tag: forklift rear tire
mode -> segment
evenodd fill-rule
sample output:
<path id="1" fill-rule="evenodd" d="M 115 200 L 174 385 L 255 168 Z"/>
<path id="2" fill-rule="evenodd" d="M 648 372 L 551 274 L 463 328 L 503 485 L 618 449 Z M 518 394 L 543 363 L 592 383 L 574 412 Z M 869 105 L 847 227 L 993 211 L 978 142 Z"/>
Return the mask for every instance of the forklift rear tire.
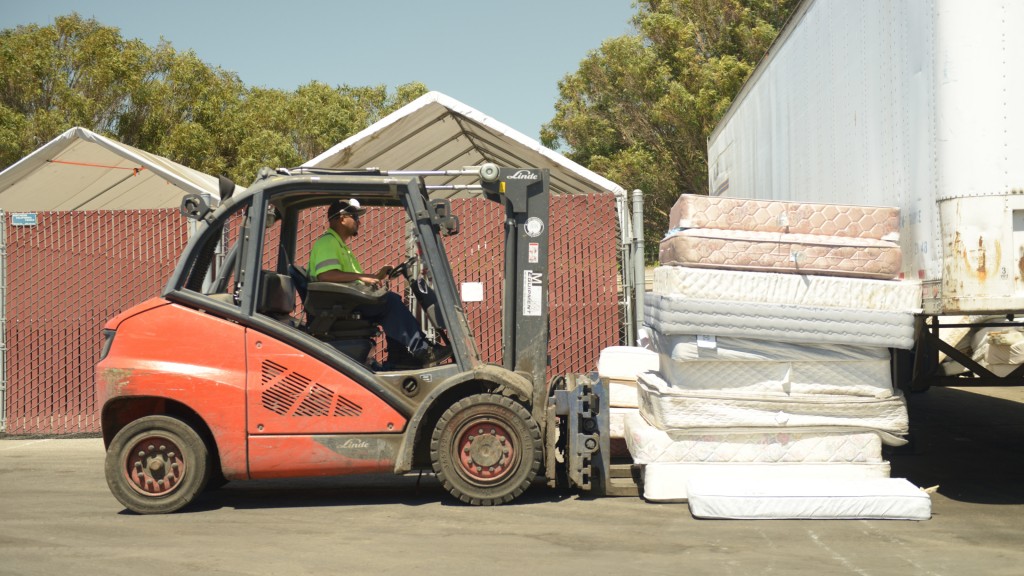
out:
<path id="1" fill-rule="evenodd" d="M 105 463 L 105 472 L 108 485 L 115 498 L 128 509 L 139 514 L 159 514 L 175 512 L 191 502 L 206 487 L 212 468 L 208 448 L 197 432 L 181 420 L 166 416 L 147 416 L 130 423 L 115 435 L 107 451 Z"/>
<path id="2" fill-rule="evenodd" d="M 474 505 L 495 505 L 510 502 L 524 492 L 534 479 L 540 468 L 542 457 L 542 445 L 539 427 L 525 407 L 511 399 L 497 394 L 477 394 L 463 399 L 451 406 L 438 421 L 431 438 L 431 459 L 434 472 L 447 491 L 461 501 Z"/>

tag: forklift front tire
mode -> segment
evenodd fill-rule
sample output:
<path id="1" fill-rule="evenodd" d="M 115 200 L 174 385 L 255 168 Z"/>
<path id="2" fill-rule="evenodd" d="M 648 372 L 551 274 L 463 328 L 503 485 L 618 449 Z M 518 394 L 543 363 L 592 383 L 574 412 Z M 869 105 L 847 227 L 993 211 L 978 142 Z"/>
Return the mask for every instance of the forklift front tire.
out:
<path id="1" fill-rule="evenodd" d="M 433 470 L 447 491 L 461 501 L 474 505 L 495 505 L 510 502 L 524 492 L 534 479 L 540 467 L 542 458 L 542 445 L 539 427 L 525 407 L 511 399 L 497 394 L 476 394 L 463 399 L 451 406 L 438 421 L 431 438 L 431 458 Z"/>
<path id="2" fill-rule="evenodd" d="M 128 509 L 139 514 L 159 514 L 175 512 L 191 502 L 206 487 L 212 468 L 208 448 L 201 437 L 190 426 L 178 419 L 166 416 L 146 416 L 129 424 L 115 435 L 107 451 L 105 462 L 105 472 L 108 485 L 115 498 Z"/>

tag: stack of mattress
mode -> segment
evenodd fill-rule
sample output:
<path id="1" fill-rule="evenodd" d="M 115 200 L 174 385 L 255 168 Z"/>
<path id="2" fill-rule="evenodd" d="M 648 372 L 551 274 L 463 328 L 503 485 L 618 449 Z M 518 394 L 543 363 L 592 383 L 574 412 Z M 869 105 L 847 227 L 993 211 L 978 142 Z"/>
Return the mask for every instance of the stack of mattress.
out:
<path id="1" fill-rule="evenodd" d="M 686 501 L 690 482 L 736 479 L 857 481 L 889 478 L 889 466 L 881 454 L 882 444 L 901 445 L 908 426 L 904 398 L 892 387 L 888 349 L 913 347 L 915 317 L 922 299 L 919 283 L 893 281 L 900 268 L 897 209 L 747 200 L 684 195 L 672 210 L 671 229 L 661 246 L 661 266 L 655 270 L 653 292 L 645 295 L 645 317 L 660 367 L 637 376 L 638 412 L 625 418 L 626 443 L 635 462 L 644 466 L 644 498 L 656 501 Z"/>

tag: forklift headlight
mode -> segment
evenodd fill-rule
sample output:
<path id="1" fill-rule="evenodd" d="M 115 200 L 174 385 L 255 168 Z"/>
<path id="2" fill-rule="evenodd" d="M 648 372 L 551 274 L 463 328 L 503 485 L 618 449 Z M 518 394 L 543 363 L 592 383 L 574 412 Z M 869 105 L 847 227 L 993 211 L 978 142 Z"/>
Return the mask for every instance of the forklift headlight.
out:
<path id="1" fill-rule="evenodd" d="M 101 362 L 108 354 L 111 348 L 116 332 L 115 330 L 103 329 L 102 333 L 104 340 L 102 345 L 100 357 Z"/>

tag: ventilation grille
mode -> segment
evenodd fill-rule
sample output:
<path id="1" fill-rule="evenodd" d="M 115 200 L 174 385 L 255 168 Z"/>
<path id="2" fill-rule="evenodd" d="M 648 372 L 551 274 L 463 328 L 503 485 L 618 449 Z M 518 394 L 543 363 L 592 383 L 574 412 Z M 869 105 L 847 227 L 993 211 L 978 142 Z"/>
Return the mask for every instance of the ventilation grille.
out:
<path id="1" fill-rule="evenodd" d="M 282 416 L 291 415 L 299 417 L 317 417 L 324 416 L 347 417 L 359 417 L 362 412 L 362 407 L 328 388 L 269 360 L 265 360 L 262 365 L 261 381 L 264 388 L 262 395 L 262 404 L 265 409 Z"/>

